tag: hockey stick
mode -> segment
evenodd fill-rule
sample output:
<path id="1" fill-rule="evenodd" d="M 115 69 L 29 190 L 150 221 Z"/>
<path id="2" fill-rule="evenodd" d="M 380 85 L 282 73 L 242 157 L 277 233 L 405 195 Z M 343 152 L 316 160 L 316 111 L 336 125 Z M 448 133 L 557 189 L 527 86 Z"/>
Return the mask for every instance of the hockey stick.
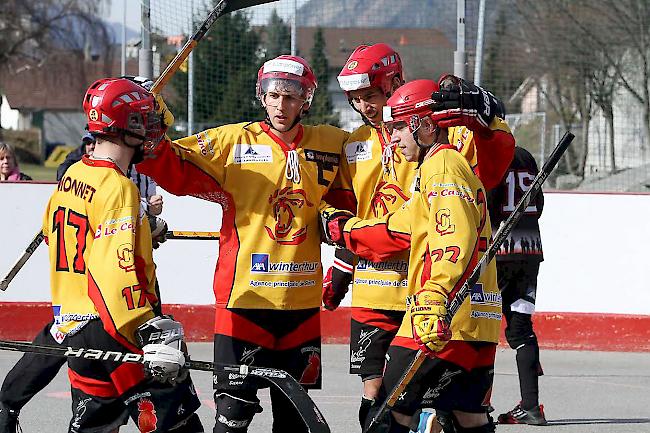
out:
<path id="1" fill-rule="evenodd" d="M 165 235 L 165 239 L 172 239 L 195 240 L 220 240 L 220 232 L 202 231 L 167 231 Z"/>
<path id="2" fill-rule="evenodd" d="M 226 373 L 231 380 L 240 380 L 248 376 L 253 376 L 266 382 L 284 394 L 296 409 L 306 425 L 310 433 L 330 433 L 330 429 L 324 417 L 308 394 L 296 380 L 286 372 L 278 369 L 243 365 L 232 365 L 200 361 L 188 360 L 184 366 L 189 369 L 217 373 Z M 39 345 L 23 342 L 0 340 L 0 349 L 14 351 L 35 353 L 44 355 L 105 361 L 143 363 L 143 355 L 134 353 L 126 353 L 85 348 L 61 347 L 46 345 Z"/>
<path id="3" fill-rule="evenodd" d="M 152 93 L 157 94 L 161 91 L 198 43 L 205 35 L 216 20 L 222 16 L 228 13 L 249 7 L 277 1 L 279 0 L 220 0 L 193 35 L 185 44 L 181 50 L 167 66 L 163 72 L 154 83 L 151 89 Z"/>
<path id="4" fill-rule="evenodd" d="M 5 291 L 10 283 L 43 241 L 44 237 L 42 231 L 39 231 L 34 237 L 27 247 L 26 247 L 25 251 L 19 258 L 0 283 L 0 290 Z"/>
<path id="5" fill-rule="evenodd" d="M 552 172 L 575 136 L 567 131 L 557 145 L 544 165 L 518 203 L 512 213 L 501 225 L 493 237 L 493 241 L 476 265 L 470 275 L 456 295 L 447 306 L 446 322 L 450 323 L 469 294 L 471 288 L 476 284 L 487 265 L 494 257 L 504 241 L 522 216 L 525 210 L 541 189 L 544 182 Z M 381 406 L 364 433 L 369 433 L 375 430 L 388 411 L 392 408 L 427 356 L 422 350 L 418 350 L 417 354 L 407 368 L 394 388 Z"/>
<path id="6" fill-rule="evenodd" d="M 44 239 L 43 233 L 39 231 L 26 248 L 24 253 L 19 258 L 0 283 L 0 290 L 5 291 L 10 283 L 40 245 Z M 220 232 L 204 231 L 179 231 L 171 230 L 166 232 L 165 237 L 167 239 L 196 240 L 219 240 L 220 236 Z"/>

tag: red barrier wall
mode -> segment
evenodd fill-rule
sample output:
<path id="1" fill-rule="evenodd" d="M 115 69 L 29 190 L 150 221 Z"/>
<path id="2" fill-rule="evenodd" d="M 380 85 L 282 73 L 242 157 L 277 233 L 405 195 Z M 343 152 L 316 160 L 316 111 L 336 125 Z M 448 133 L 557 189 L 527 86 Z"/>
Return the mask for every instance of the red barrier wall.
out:
<path id="1" fill-rule="evenodd" d="M 650 351 L 650 316 L 595 313 L 550 313 L 538 312 L 533 319 L 541 348 L 549 349 L 612 351 L 630 351 L 643 352 Z M 0 302 L 0 339 L 13 340 L 31 340 L 46 323 L 52 319 L 52 315 L 49 303 Z M 214 308 L 206 305 L 186 305 L 172 304 L 164 306 L 164 311 L 183 323 L 188 341 L 212 341 L 213 331 Z M 323 311 L 321 327 L 325 343 L 348 343 L 349 337 L 350 308 L 342 307 L 334 312 Z M 501 343 L 506 344 L 502 334 Z"/>

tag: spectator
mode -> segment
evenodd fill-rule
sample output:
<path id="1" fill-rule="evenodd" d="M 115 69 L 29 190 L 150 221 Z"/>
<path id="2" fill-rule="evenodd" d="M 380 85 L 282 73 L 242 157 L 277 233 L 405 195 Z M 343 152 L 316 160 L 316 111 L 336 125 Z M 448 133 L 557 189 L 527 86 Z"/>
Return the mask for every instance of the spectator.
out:
<path id="1" fill-rule="evenodd" d="M 76 162 L 81 160 L 82 156 L 86 154 L 88 155 L 92 155 L 95 145 L 96 141 L 94 136 L 89 133 L 85 133 L 82 138 L 82 144 L 77 148 L 68 154 L 64 162 L 60 164 L 57 170 L 57 181 L 60 181 L 64 174 L 70 166 Z"/>
<path id="2" fill-rule="evenodd" d="M 31 177 L 21 172 L 20 171 L 14 148 L 9 144 L 0 142 L 0 181 L 28 181 L 33 179 Z"/>

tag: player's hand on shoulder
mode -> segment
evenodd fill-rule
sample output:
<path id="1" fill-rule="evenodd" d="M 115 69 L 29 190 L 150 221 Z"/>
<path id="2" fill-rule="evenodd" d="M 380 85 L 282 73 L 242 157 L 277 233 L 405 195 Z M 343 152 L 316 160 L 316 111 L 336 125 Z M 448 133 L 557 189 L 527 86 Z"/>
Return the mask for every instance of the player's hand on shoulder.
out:
<path id="1" fill-rule="evenodd" d="M 445 295 L 431 290 L 424 289 L 411 296 L 407 300 L 410 311 L 413 334 L 415 340 L 423 351 L 429 354 L 434 354 L 442 350 L 447 343 L 451 338 L 452 334 L 446 321 L 445 317 L 447 312 L 446 305 L 447 299 Z"/>
<path id="2" fill-rule="evenodd" d="M 355 217 L 353 213 L 346 210 L 341 210 L 333 208 L 329 208 L 320 212 L 322 241 L 332 245 L 345 247 L 345 241 L 343 237 L 343 229 L 346 223 L 350 218 Z"/>
<path id="3" fill-rule="evenodd" d="M 136 329 L 136 338 L 142 348 L 144 356 L 144 363 L 145 375 L 155 381 L 163 383 L 174 384 L 184 371 L 184 366 L 186 361 L 184 349 L 184 333 L 182 324 L 164 315 L 152 318 Z"/>
<path id="4" fill-rule="evenodd" d="M 490 92 L 470 82 L 453 75 L 444 75 L 439 81 L 440 90 L 432 94 L 433 103 L 431 107 L 434 112 L 432 117 L 442 129 L 457 126 L 464 126 L 475 132 L 487 132 L 491 123 L 495 116 L 505 118 L 505 108 L 502 102 Z"/>

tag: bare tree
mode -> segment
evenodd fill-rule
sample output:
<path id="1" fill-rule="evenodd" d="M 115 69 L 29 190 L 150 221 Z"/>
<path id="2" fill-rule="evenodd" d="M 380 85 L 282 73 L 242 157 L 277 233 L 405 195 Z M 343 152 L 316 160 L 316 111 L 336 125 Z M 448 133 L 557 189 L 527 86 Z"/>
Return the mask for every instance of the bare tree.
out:
<path id="1" fill-rule="evenodd" d="M 104 1 L 82 0 L 5 0 L 0 8 L 0 84 L 5 76 L 25 68 L 39 67 L 45 63 L 50 56 L 63 52 L 79 57 L 83 61 L 94 54 L 103 59 L 108 66 L 111 61 L 111 46 L 113 38 L 107 26 L 101 21 L 99 13 L 104 6 Z"/>
<path id="2" fill-rule="evenodd" d="M 566 2 L 558 1 L 558 7 L 569 18 L 580 33 L 581 38 L 592 41 L 599 46 L 608 48 L 600 51 L 605 65 L 620 85 L 629 92 L 642 108 L 645 143 L 643 149 L 648 152 L 650 143 L 650 0 L 604 0 L 592 1 L 580 0 L 578 7 Z"/>

